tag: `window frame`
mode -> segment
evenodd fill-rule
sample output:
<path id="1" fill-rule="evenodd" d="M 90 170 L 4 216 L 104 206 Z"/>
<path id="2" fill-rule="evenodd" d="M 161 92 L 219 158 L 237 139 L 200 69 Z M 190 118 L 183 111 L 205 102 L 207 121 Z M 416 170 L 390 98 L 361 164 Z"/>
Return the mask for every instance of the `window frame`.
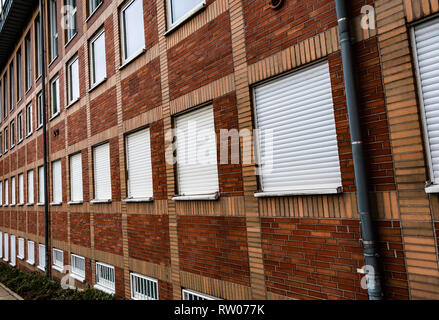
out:
<path id="1" fill-rule="evenodd" d="M 99 7 L 103 4 L 104 0 L 100 0 L 100 1 L 97 5 L 93 5 L 94 9 L 92 11 L 91 9 L 91 3 L 97 0 L 88 0 L 87 3 L 88 16 L 87 20 L 88 19 L 97 11 Z"/>
<path id="2" fill-rule="evenodd" d="M 64 251 L 60 249 L 54 248 L 52 250 L 52 257 L 53 261 L 52 264 L 52 268 L 59 272 L 64 273 Z M 56 255 L 61 255 L 62 260 L 58 260 L 57 258 L 60 257 Z"/>
<path id="3" fill-rule="evenodd" d="M 26 138 L 32 135 L 33 131 L 33 105 L 31 101 L 26 107 Z"/>
<path id="4" fill-rule="evenodd" d="M 24 112 L 20 111 L 17 117 L 17 144 L 19 144 L 23 141 L 24 137 L 23 130 L 23 113 Z"/>
<path id="5" fill-rule="evenodd" d="M 111 265 L 101 262 L 96 261 L 95 266 L 96 264 L 96 283 L 94 286 L 94 288 L 107 293 L 111 295 L 115 295 L 116 276 L 115 271 L 115 267 Z M 100 270 L 99 266 L 104 267 L 102 268 L 107 268 L 112 271 L 113 275 L 113 280 L 112 285 L 107 285 L 107 284 L 112 282 L 107 279 L 105 279 L 104 283 L 101 283 L 99 280 L 102 278 L 100 274 Z"/>
<path id="6" fill-rule="evenodd" d="M 70 188 L 70 200 L 69 204 L 82 204 L 84 200 L 83 176 L 82 159 L 82 154 L 83 153 L 79 152 L 69 156 L 69 174 L 70 180 L 69 178 Z M 72 160 L 76 157 L 80 157 L 81 171 L 80 179 L 81 181 L 81 199 L 75 199 L 73 196 L 73 175 L 72 170 L 73 166 L 72 165 Z"/>
<path id="7" fill-rule="evenodd" d="M 46 265 L 46 246 L 43 244 L 39 244 L 38 247 L 38 255 L 39 259 L 38 260 L 38 264 L 37 268 L 43 271 L 46 271 L 47 266 Z M 44 254 L 42 255 L 42 253 L 41 252 L 42 248 L 44 250 Z M 41 259 L 42 256 L 45 258 L 43 259 Z M 44 261 L 44 264 L 42 264 L 42 261 Z"/>
<path id="8" fill-rule="evenodd" d="M 67 66 L 67 105 L 69 106 L 73 104 L 79 100 L 80 98 L 80 87 L 79 66 L 79 58 L 77 54 L 76 54 L 68 61 Z M 77 63 L 78 69 L 78 76 L 76 80 L 73 79 L 73 76 L 72 67 L 74 63 Z M 74 90 L 73 89 L 75 82 L 77 86 L 77 89 L 78 93 L 77 97 L 74 97 L 73 94 Z"/>
<path id="9" fill-rule="evenodd" d="M 15 105 L 15 75 L 14 77 L 15 71 L 14 66 L 14 62 L 13 60 L 9 66 L 9 88 L 10 108 L 11 114 L 13 109 L 14 111 Z"/>
<path id="10" fill-rule="evenodd" d="M 18 204 L 19 206 L 23 206 L 25 203 L 25 193 L 24 174 L 22 173 L 21 172 L 18 176 Z"/>
<path id="11" fill-rule="evenodd" d="M 136 1 L 140 1 L 142 8 L 142 20 L 141 22 L 142 28 L 144 31 L 144 25 L 143 4 L 143 0 L 128 0 L 121 6 L 119 14 L 120 25 L 121 45 L 121 60 L 122 66 L 125 65 L 137 57 L 138 55 L 146 50 L 146 43 L 145 36 L 142 37 L 143 45 L 130 56 L 127 56 L 127 47 L 126 43 L 127 38 L 126 36 L 125 17 L 124 12 Z M 146 32 L 141 33 L 144 35 Z M 140 29 L 140 24 L 139 27 Z"/>
<path id="12" fill-rule="evenodd" d="M 42 92 L 39 92 L 37 95 L 37 130 L 39 130 L 43 125 L 44 119 L 43 112 L 44 114 L 44 109 L 42 96 Z"/>
<path id="13" fill-rule="evenodd" d="M 51 63 L 57 58 L 59 54 L 59 50 L 58 46 L 59 38 L 57 12 L 57 4 L 56 0 L 49 0 L 48 7 L 48 13 L 49 35 L 50 63 Z"/>
<path id="14" fill-rule="evenodd" d="M 61 111 L 60 100 L 60 90 L 59 79 L 59 75 L 55 75 L 50 82 L 50 86 L 51 110 L 51 119 L 52 119 L 59 115 Z M 53 90 L 55 84 L 56 94 L 56 110 L 53 108 L 55 107 L 54 100 L 54 94 Z"/>
<path id="15" fill-rule="evenodd" d="M 21 237 L 19 237 L 18 240 L 18 256 L 17 254 L 18 259 L 22 260 L 23 261 L 25 257 L 25 239 Z"/>
<path id="16" fill-rule="evenodd" d="M 75 279 L 81 282 L 84 282 L 86 277 L 86 261 L 85 257 L 77 255 L 72 253 L 71 256 L 71 265 L 70 276 Z M 83 261 L 84 265 L 84 270 L 82 270 L 76 267 L 74 262 L 72 262 L 76 260 L 74 259 L 78 259 Z"/>
<path id="17" fill-rule="evenodd" d="M 76 36 L 78 32 L 77 13 L 77 4 L 76 0 L 69 0 L 65 0 L 65 7 L 70 6 L 74 7 L 73 12 L 66 12 L 66 16 L 72 16 L 73 19 L 74 29 L 72 30 L 68 28 L 71 21 L 67 21 L 67 23 L 65 33 L 66 42 L 65 43 L 67 44 Z M 75 5 L 72 4 L 73 1 L 75 2 Z"/>
<path id="18" fill-rule="evenodd" d="M 105 29 L 103 26 L 102 28 L 98 30 L 94 36 L 89 40 L 89 52 L 90 86 L 90 90 L 92 90 L 93 89 L 106 80 L 107 76 L 107 70 L 106 53 L 105 42 L 106 44 Z M 96 78 L 95 55 L 94 44 L 102 35 L 104 38 L 104 53 L 105 57 L 104 62 L 104 75 L 102 79 L 98 79 Z"/>
<path id="19" fill-rule="evenodd" d="M 167 23 L 167 27 L 168 33 L 172 31 L 178 27 L 179 26 L 183 24 L 194 15 L 198 12 L 206 7 L 206 0 L 203 0 L 197 5 L 190 10 L 184 15 L 180 18 L 174 22 L 173 23 L 172 8 L 172 1 L 174 0 L 166 0 L 166 9 Z"/>
<path id="20" fill-rule="evenodd" d="M 131 299 L 134 300 L 159 300 L 159 293 L 158 280 L 137 273 L 131 272 L 130 275 L 130 285 Z M 138 278 L 144 281 L 145 281 L 152 286 L 151 288 L 148 284 L 149 289 L 151 289 L 156 292 L 155 293 L 155 297 L 149 296 L 135 290 L 138 286 L 134 285 L 135 278 Z"/>
<path id="21" fill-rule="evenodd" d="M 29 169 L 31 170 L 28 170 L 26 175 L 27 185 L 27 201 L 28 201 L 27 205 L 29 206 L 34 205 L 35 201 L 35 174 L 34 169 Z M 32 182 L 32 195 L 29 190 L 31 190 L 30 185 Z M 32 177 L 32 181 L 30 181 L 29 177 Z M 32 172 L 32 175 L 29 174 Z"/>
<path id="22" fill-rule="evenodd" d="M 94 196 L 94 200 L 90 201 L 93 203 L 108 203 L 112 202 L 112 193 L 113 189 L 111 183 L 112 182 L 111 175 L 111 149 L 110 144 L 109 142 L 105 142 L 98 145 L 94 146 L 92 150 L 93 162 L 93 176 Z M 96 178 L 96 150 L 99 148 L 108 145 L 109 167 L 110 197 L 107 199 L 98 199 L 97 196 L 97 182 L 98 182 Z"/>
<path id="23" fill-rule="evenodd" d="M 35 242 L 31 240 L 27 240 L 27 258 L 26 262 L 30 265 L 35 265 Z M 29 249 L 32 245 L 32 250 L 29 250 Z M 31 252 L 34 254 L 30 255 L 30 253 Z"/>
<path id="24" fill-rule="evenodd" d="M 203 293 L 188 289 L 182 289 L 182 300 L 190 301 L 203 300 L 208 300 L 212 301 L 217 300 L 222 300 L 220 299 Z M 189 295 L 191 295 L 199 298 L 201 299 L 184 299 Z"/>
<path id="25" fill-rule="evenodd" d="M 30 32 L 26 35 L 25 40 L 25 68 L 26 92 L 30 90 L 32 87 L 33 82 L 32 77 L 32 48 L 31 37 Z"/>
<path id="26" fill-rule="evenodd" d="M 51 206 L 57 205 L 61 205 L 63 201 L 63 190 L 62 183 L 63 185 L 62 176 L 62 161 L 63 160 L 59 159 L 58 160 L 54 160 L 51 164 L 52 174 L 52 201 Z M 59 165 L 59 177 L 56 176 L 55 167 L 55 165 Z M 59 186 L 56 185 L 56 179 L 59 178 Z M 57 193 L 60 198 L 61 199 L 56 199 L 54 198 Z M 59 187 L 59 191 L 58 189 L 56 194 L 55 190 L 55 187 Z"/>
<path id="27" fill-rule="evenodd" d="M 21 101 L 21 100 L 23 96 L 22 75 L 22 50 L 21 45 L 17 52 L 16 58 L 17 64 L 16 62 L 17 84 L 17 101 Z"/>
<path id="28" fill-rule="evenodd" d="M 10 139 L 10 146 L 9 148 L 10 150 L 14 148 L 16 144 L 15 137 L 16 130 L 15 125 L 15 119 L 12 119 L 9 126 L 10 127 L 9 131 Z"/>

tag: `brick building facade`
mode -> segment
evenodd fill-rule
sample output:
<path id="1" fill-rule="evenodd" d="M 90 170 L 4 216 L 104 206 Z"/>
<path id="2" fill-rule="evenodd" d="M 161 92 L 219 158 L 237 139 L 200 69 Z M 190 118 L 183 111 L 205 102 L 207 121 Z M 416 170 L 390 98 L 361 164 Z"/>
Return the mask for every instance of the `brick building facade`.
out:
<path id="1" fill-rule="evenodd" d="M 126 298 L 143 297 L 133 287 L 133 276 L 153 284 L 158 292 L 149 298 L 178 299 L 198 293 L 223 299 L 367 299 L 367 291 L 361 288 L 362 275 L 357 272 L 364 265 L 350 136 L 335 1 L 286 1 L 277 11 L 264 0 L 219 0 L 191 1 L 200 5 L 176 22 L 170 13 L 171 0 L 66 1 L 56 0 L 57 52 L 52 58 L 54 27 L 50 22 L 52 1 L 46 1 L 45 33 L 47 77 L 45 87 L 47 99 L 49 156 L 50 244 L 52 276 L 57 279 L 63 277 L 55 265 L 77 265 L 78 286 L 99 284 L 102 278 L 113 283 L 100 288 Z M 422 100 L 416 75 L 418 71 L 412 29 L 434 20 L 439 10 L 438 0 L 351 0 L 352 25 L 362 121 L 375 232 L 377 236 L 385 296 L 389 299 L 439 299 L 439 198 L 424 187 L 430 178 L 429 153 L 424 132 Z M 322 63 L 328 65 L 341 183 L 337 192 L 299 192 L 285 196 L 254 197 L 261 189 L 261 181 L 255 173 L 256 163 L 217 163 L 219 197 L 212 199 L 180 199 L 178 166 L 166 162 L 166 153 L 171 143 L 165 134 L 176 125 L 176 117 L 206 105 L 212 106 L 214 128 L 218 137 L 221 129 L 253 130 L 256 126 L 254 93 L 259 85 Z M 38 258 L 44 242 L 45 218 L 40 193 L 40 168 L 43 164 L 43 140 L 38 108 L 42 84 L 38 72 L 37 23 L 39 11 L 36 5 L 17 42 L 9 43 L 13 49 L 0 67 L 1 109 L 1 142 L 0 172 L 1 192 L 0 226 L 3 261 L 12 262 L 11 254 L 18 253 L 17 268 L 29 271 L 44 269 Z M 129 201 L 127 161 L 127 136 L 146 128 L 149 135 L 153 199 Z M 127 7 L 143 8 L 144 48 L 128 57 L 122 14 Z M 109 202 L 96 195 L 107 191 L 97 189 L 98 146 L 107 145 L 111 184 Z M 81 195 L 78 201 L 72 198 L 72 155 L 81 154 Z M 62 6 L 76 3 L 77 32 L 71 36 L 63 28 Z M 360 28 L 361 10 L 366 4 L 375 8 L 376 29 Z M 105 70 L 99 70 L 93 57 L 102 53 L 93 49 L 104 32 Z M 71 62 L 77 61 L 78 99 L 71 99 Z M 94 76 L 102 71 L 105 75 L 100 81 L 94 81 Z M 62 261 L 56 260 L 54 250 L 62 254 Z M 53 176 L 59 165 L 60 182 Z M 51 89 L 57 80 L 58 95 Z M 4 247 L 15 242 L 15 249 Z M 222 152 L 217 140 L 216 150 Z"/>

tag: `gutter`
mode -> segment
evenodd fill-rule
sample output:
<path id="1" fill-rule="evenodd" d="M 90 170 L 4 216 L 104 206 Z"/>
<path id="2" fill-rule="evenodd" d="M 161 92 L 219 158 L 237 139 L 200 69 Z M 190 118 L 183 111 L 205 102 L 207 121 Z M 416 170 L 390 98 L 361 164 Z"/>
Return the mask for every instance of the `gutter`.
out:
<path id="1" fill-rule="evenodd" d="M 370 300 L 382 300 L 384 299 L 382 290 L 378 259 L 379 255 L 376 248 L 376 243 L 373 231 L 373 221 L 370 213 L 367 175 L 360 121 L 358 98 L 356 84 L 354 64 L 351 41 L 349 16 L 348 11 L 348 1 L 344 0 L 336 0 L 336 6 L 339 29 L 342 60 L 344 76 L 346 99 L 349 116 L 349 122 L 351 138 L 357 193 L 358 207 L 360 215 L 360 224 L 362 237 L 361 241 L 363 246 L 364 251 L 365 271 L 367 283 L 367 287 Z"/>

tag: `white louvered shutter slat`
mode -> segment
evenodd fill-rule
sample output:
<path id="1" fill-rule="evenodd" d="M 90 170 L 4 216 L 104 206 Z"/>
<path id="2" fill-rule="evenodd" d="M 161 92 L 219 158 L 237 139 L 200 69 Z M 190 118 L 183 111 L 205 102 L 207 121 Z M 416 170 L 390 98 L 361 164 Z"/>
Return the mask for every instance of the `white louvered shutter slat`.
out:
<path id="1" fill-rule="evenodd" d="M 3 182 L 0 182 L 0 206 L 4 205 L 3 204 Z"/>
<path id="2" fill-rule="evenodd" d="M 5 205 L 9 205 L 9 181 L 7 180 L 5 180 L 4 185 L 4 201 Z"/>
<path id="3" fill-rule="evenodd" d="M 52 167 L 53 173 L 52 171 L 53 179 L 53 202 L 56 203 L 61 203 L 62 201 L 62 178 L 61 165 L 61 161 L 59 160 L 54 162 L 53 163 Z"/>
<path id="4" fill-rule="evenodd" d="M 259 154 L 262 164 L 262 187 L 264 192 L 287 192 L 326 189 L 337 189 L 342 186 L 339 156 L 329 68 L 328 62 L 318 64 L 256 87 L 254 93 L 258 127 L 260 131 L 259 146 Z"/>
<path id="5" fill-rule="evenodd" d="M 38 177 L 39 197 L 39 203 L 41 203 L 41 204 L 45 202 L 44 187 L 44 169 L 43 167 L 39 167 L 38 170 Z"/>
<path id="6" fill-rule="evenodd" d="M 3 234 L 4 233 L 0 232 L 0 258 L 3 258 Z"/>
<path id="7" fill-rule="evenodd" d="M 95 200 L 111 200 L 111 173 L 110 166 L 109 143 L 94 148 L 94 162 L 95 182 Z"/>
<path id="8" fill-rule="evenodd" d="M 34 203 L 34 171 L 32 170 L 28 172 L 28 203 L 30 204 Z"/>
<path id="9" fill-rule="evenodd" d="M 219 192 L 219 188 L 217 158 L 217 151 L 214 120 L 213 107 L 209 106 L 180 116 L 176 118 L 177 140 L 177 163 L 179 192 L 181 196 L 204 195 L 213 194 Z"/>
<path id="10" fill-rule="evenodd" d="M 150 129 L 146 129 L 129 135 L 127 138 L 127 156 L 128 178 L 128 197 L 132 199 L 136 199 L 153 197 L 153 186 L 152 167 L 151 158 L 150 135 Z"/>
<path id="11" fill-rule="evenodd" d="M 14 266 L 16 265 L 16 239 L 15 235 L 11 235 L 11 256 L 10 261 L 11 259 L 11 265 Z"/>
<path id="12" fill-rule="evenodd" d="M 14 205 L 16 204 L 16 182 L 15 177 L 12 177 L 11 180 L 11 204 Z"/>
<path id="13" fill-rule="evenodd" d="M 19 204 L 24 204 L 24 176 L 25 175 L 21 174 L 19 176 Z"/>
<path id="14" fill-rule="evenodd" d="M 419 74 L 420 86 L 426 122 L 427 141 L 429 149 L 432 175 L 431 177 L 433 184 L 439 184 L 439 18 L 417 26 L 414 28 L 415 37 L 415 45 Z"/>
<path id="15" fill-rule="evenodd" d="M 78 202 L 83 201 L 83 191 L 82 168 L 82 157 L 81 153 L 73 155 L 70 159 L 70 173 L 71 195 L 71 201 Z"/>

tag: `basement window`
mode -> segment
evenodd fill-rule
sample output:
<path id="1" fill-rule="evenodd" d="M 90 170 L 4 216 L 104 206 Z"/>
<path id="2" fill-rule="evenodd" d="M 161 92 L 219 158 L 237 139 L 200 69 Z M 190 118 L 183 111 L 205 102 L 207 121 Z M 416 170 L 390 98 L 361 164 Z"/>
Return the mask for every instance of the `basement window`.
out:
<path id="1" fill-rule="evenodd" d="M 25 242 L 24 238 L 19 238 L 18 241 L 18 257 L 20 260 L 24 260 L 25 256 Z"/>
<path id="2" fill-rule="evenodd" d="M 182 292 L 182 299 L 185 300 L 221 300 L 217 298 L 212 296 L 211 296 L 198 292 L 186 289 L 183 289 Z"/>
<path id="3" fill-rule="evenodd" d="M 38 269 L 45 271 L 46 267 L 46 246 L 42 244 L 39 244 L 39 260 Z"/>
<path id="4" fill-rule="evenodd" d="M 85 281 L 85 258 L 81 256 L 73 254 L 71 254 L 71 265 L 72 263 L 71 270 L 71 276 L 75 279 L 82 282 Z"/>
<path id="5" fill-rule="evenodd" d="M 63 251 L 59 249 L 53 248 L 53 269 L 57 270 L 59 272 L 63 273 L 64 271 L 63 252 Z"/>
<path id="6" fill-rule="evenodd" d="M 158 281 L 154 279 L 135 273 L 131 273 L 130 277 L 131 281 L 131 296 L 132 300 L 159 300 L 158 285 Z"/>
<path id="7" fill-rule="evenodd" d="M 34 265 L 35 263 L 35 244 L 33 241 L 29 240 L 27 242 L 27 255 L 28 257 L 26 262 L 30 265 Z"/>
<path id="8" fill-rule="evenodd" d="M 109 294 L 115 294 L 115 271 L 114 266 L 99 262 L 96 262 L 96 284 L 94 287 L 99 290 L 100 290 Z"/>

